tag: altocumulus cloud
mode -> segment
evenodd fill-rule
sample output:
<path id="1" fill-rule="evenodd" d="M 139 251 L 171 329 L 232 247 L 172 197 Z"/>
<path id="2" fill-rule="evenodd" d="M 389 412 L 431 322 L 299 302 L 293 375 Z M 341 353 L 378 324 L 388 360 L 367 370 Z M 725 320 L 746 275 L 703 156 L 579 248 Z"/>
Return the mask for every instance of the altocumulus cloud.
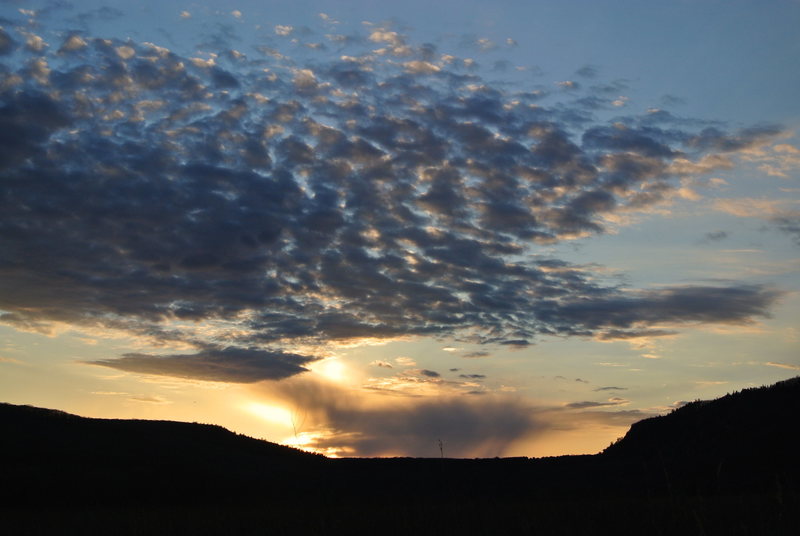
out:
<path id="1" fill-rule="evenodd" d="M 758 285 L 683 286 L 644 291 L 603 286 L 589 269 L 539 255 L 543 245 L 604 232 L 607 221 L 620 213 L 644 210 L 675 195 L 682 177 L 731 165 L 731 155 L 777 136 L 778 127 L 749 128 L 730 133 L 662 112 L 598 122 L 593 112 L 612 108 L 616 93 L 580 86 L 549 98 L 574 99 L 546 104 L 547 91 L 512 90 L 481 79 L 473 61 L 438 52 L 433 45 L 416 45 L 391 28 L 372 27 L 369 34 L 344 36 L 306 31 L 309 47 L 258 42 L 243 52 L 232 50 L 230 32 L 203 38 L 204 46 L 217 46 L 213 56 L 186 57 L 152 43 L 92 36 L 85 32 L 48 32 L 41 21 L 4 19 L 0 39 L 0 321 L 21 329 L 48 331 L 54 323 L 115 329 L 196 348 L 194 353 L 164 356 L 132 354 L 97 362 L 117 369 L 211 380 L 242 382 L 284 378 L 302 372 L 313 358 L 282 350 L 300 344 L 313 347 L 350 339 L 426 335 L 458 337 L 474 342 L 524 346 L 543 334 L 620 338 L 673 333 L 656 327 L 704 323 L 743 323 L 767 314 L 778 292 Z"/>

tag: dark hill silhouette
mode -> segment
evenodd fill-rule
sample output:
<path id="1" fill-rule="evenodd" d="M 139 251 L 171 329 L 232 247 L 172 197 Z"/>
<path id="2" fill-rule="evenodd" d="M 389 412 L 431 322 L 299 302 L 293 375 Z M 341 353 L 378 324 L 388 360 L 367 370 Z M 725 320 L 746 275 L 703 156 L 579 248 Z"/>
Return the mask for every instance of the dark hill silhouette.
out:
<path id="1" fill-rule="evenodd" d="M 683 406 L 666 415 L 646 419 L 633 424 L 626 435 L 603 451 L 602 457 L 644 467 L 653 472 L 663 474 L 666 485 L 701 486 L 731 489 L 766 489 L 777 482 L 797 488 L 800 463 L 798 459 L 797 423 L 800 418 L 800 376 L 770 386 L 747 389 L 710 401 L 696 401 Z"/>
<path id="2" fill-rule="evenodd" d="M 163 421 L 91 419 L 39 408 L 0 404 L 0 476 L 0 533 L 17 534 L 181 534 L 332 534 L 336 532 L 382 534 L 554 534 L 596 534 L 633 532 L 658 534 L 799 534 L 800 499 L 797 455 L 792 435 L 800 399 L 800 377 L 768 387 L 747 390 L 712 401 L 694 402 L 665 415 L 634 424 L 626 436 L 598 455 L 529 459 L 330 459 L 229 432 L 219 426 Z"/>
<path id="3" fill-rule="evenodd" d="M 219 485 L 235 489 L 248 489 L 256 486 L 254 479 L 268 474 L 272 480 L 291 481 L 290 474 L 311 470 L 325 460 L 322 456 L 233 433 L 219 426 L 184 422 L 85 418 L 54 410 L 0 403 L 0 425 L 4 431 L 0 451 L 5 482 L 17 482 L 13 490 L 8 486 L 0 486 L 0 499 L 12 502 L 37 501 L 49 496 L 60 496 L 59 500 L 82 501 L 88 499 L 106 501 L 126 500 L 157 501 L 166 498 L 175 499 L 225 496 Z M 99 496 L 98 488 L 105 490 Z"/>
<path id="4" fill-rule="evenodd" d="M 646 419 L 633 424 L 626 435 L 603 452 L 607 456 L 642 457 L 658 451 L 669 456 L 687 458 L 714 452 L 734 454 L 755 452 L 769 449 L 780 456 L 797 453 L 797 446 L 790 441 L 794 417 L 800 416 L 800 376 L 769 386 L 747 389 L 710 401 L 699 400 L 684 405 L 666 415 Z"/>
<path id="5" fill-rule="evenodd" d="M 175 454 L 185 460 L 196 455 L 225 458 L 235 451 L 238 455 L 257 456 L 264 459 L 276 459 L 307 462 L 323 456 L 234 433 L 220 426 L 207 424 L 152 420 L 101 419 L 81 417 L 57 410 L 0 403 L 0 421 L 5 429 L 14 432 L 4 440 L 3 449 L 17 449 L 19 454 L 30 458 L 40 454 L 58 452 L 62 455 L 87 456 L 87 461 L 92 461 L 91 454 L 101 455 L 104 460 L 131 461 L 135 459 L 145 459 L 149 451 L 157 449 L 161 456 Z"/>

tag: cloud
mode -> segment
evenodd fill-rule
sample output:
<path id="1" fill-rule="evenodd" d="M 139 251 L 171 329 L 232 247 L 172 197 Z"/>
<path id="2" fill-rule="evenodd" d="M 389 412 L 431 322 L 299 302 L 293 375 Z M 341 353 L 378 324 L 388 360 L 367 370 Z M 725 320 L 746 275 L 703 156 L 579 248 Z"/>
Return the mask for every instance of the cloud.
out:
<path id="1" fill-rule="evenodd" d="M 692 286 L 672 287 L 643 291 L 634 291 L 607 298 L 597 298 L 573 301 L 553 308 L 552 315 L 544 310 L 539 315 L 545 315 L 547 320 L 554 325 L 560 325 L 565 332 L 594 332 L 606 330 L 605 337 L 624 338 L 666 335 L 672 332 L 661 330 L 648 330 L 640 332 L 638 327 L 656 324 L 701 324 L 708 323 L 731 324 L 747 324 L 758 316 L 767 317 L 773 303 L 783 294 L 779 291 L 756 285 L 739 285 L 726 287 L 708 286 Z"/>
<path id="2" fill-rule="evenodd" d="M 489 457 L 505 455 L 521 443 L 544 438 L 551 434 L 597 426 L 623 428 L 638 420 L 652 416 L 637 410 L 620 410 L 628 401 L 615 396 L 604 402 L 580 402 L 558 407 L 537 407 L 514 396 L 479 390 L 456 394 L 437 391 L 412 397 L 378 391 L 368 387 L 354 388 L 334 383 L 312 376 L 301 376 L 279 382 L 263 383 L 250 388 L 251 395 L 275 405 L 288 408 L 304 423 L 295 431 L 303 440 L 303 447 L 331 454 L 351 456 L 398 456 L 439 457 L 437 439 L 443 440 L 446 457 Z"/>
<path id="3" fill-rule="evenodd" d="M 791 364 L 787 363 L 771 362 L 767 362 L 766 365 L 769 366 L 786 369 L 791 370 L 800 370 L 800 365 Z"/>
<path id="4" fill-rule="evenodd" d="M 0 26 L 0 56 L 5 56 L 11 54 L 17 46 L 15 40 Z"/>
<path id="5" fill-rule="evenodd" d="M 373 42 L 380 43 L 385 42 L 397 46 L 404 44 L 405 40 L 403 36 L 394 31 L 388 30 L 389 29 L 378 28 L 371 32 L 368 38 Z"/>
<path id="6" fill-rule="evenodd" d="M 130 401 L 161 405 L 170 403 L 170 401 L 161 397 L 157 396 L 145 395 L 139 395 L 135 396 L 132 396 L 127 399 Z"/>
<path id="7" fill-rule="evenodd" d="M 614 397 L 605 402 L 584 401 L 580 402 L 569 403 L 565 405 L 566 408 L 571 409 L 579 409 L 596 408 L 613 406 L 624 405 L 628 403 L 628 401 L 624 399 L 618 397 Z"/>
<path id="8" fill-rule="evenodd" d="M 720 230 L 718 231 L 709 232 L 705 234 L 705 240 L 713 242 L 720 241 L 729 237 L 729 233 L 725 231 Z"/>
<path id="9" fill-rule="evenodd" d="M 339 23 L 340 22 L 333 18 L 329 15 L 323 12 L 319 12 L 317 16 L 328 24 L 330 24 L 334 25 L 339 24 Z"/>
<path id="10" fill-rule="evenodd" d="M 786 210 L 787 200 L 748 198 L 740 198 L 738 199 L 716 199 L 713 206 L 716 210 L 739 217 L 774 217 Z"/>
<path id="11" fill-rule="evenodd" d="M 599 74 L 599 70 L 595 67 L 590 65 L 587 65 L 577 70 L 575 74 L 581 77 L 586 78 L 592 79 L 596 78 Z"/>
<path id="12" fill-rule="evenodd" d="M 487 395 L 476 401 L 471 397 L 444 397 L 408 399 L 399 400 L 394 396 L 389 403 L 382 403 L 373 397 L 335 385 L 307 379 L 298 378 L 272 385 L 269 390 L 260 387 L 258 391 L 262 396 L 276 396 L 302 414 L 307 426 L 303 429 L 310 441 L 306 446 L 326 451 L 349 455 L 368 456 L 438 456 L 437 438 L 445 444 L 445 455 L 455 457 L 480 457 L 501 455 L 516 441 L 547 427 L 546 423 L 538 423 L 530 407 L 512 399 Z"/>
<path id="13" fill-rule="evenodd" d="M 77 51 L 87 46 L 86 42 L 81 36 L 76 33 L 73 33 L 66 38 L 59 49 L 59 53 L 68 53 Z"/>
<path id="14" fill-rule="evenodd" d="M 751 148 L 766 144 L 782 133 L 782 128 L 775 125 L 764 125 L 744 128 L 734 133 L 728 133 L 713 127 L 709 127 L 687 140 L 687 144 L 691 147 L 703 149 L 712 149 L 723 152 L 733 152 Z"/>
<path id="15" fill-rule="evenodd" d="M 468 352 L 461 355 L 461 357 L 469 359 L 474 359 L 479 358 L 490 357 L 490 352 L 482 351 L 474 351 L 472 352 Z"/>
<path id="16" fill-rule="evenodd" d="M 607 329 L 596 337 L 598 340 L 605 341 L 626 340 L 634 342 L 638 339 L 648 339 L 654 337 L 667 337 L 679 333 L 673 330 L 655 329 Z"/>
<path id="17" fill-rule="evenodd" d="M 800 211 L 787 211 L 772 218 L 772 222 L 778 230 L 791 236 L 796 245 L 800 245 Z"/>
<path id="18" fill-rule="evenodd" d="M 800 246 L 800 210 L 793 208 L 797 203 L 791 200 L 780 199 L 739 198 L 741 199 L 718 199 L 714 201 L 713 209 L 739 217 L 765 219 L 776 229 L 790 236 L 796 244 Z"/>
<path id="19" fill-rule="evenodd" d="M 619 96 L 618 98 L 611 102 L 612 106 L 617 107 L 622 107 L 626 105 L 629 99 L 629 97 L 625 96 Z"/>
<path id="20" fill-rule="evenodd" d="M 194 354 L 176 355 L 154 355 L 130 353 L 118 358 L 90 361 L 84 363 L 103 366 L 134 373 L 169 376 L 196 380 L 238 383 L 252 383 L 264 380 L 276 380 L 286 378 L 308 370 L 303 365 L 315 359 L 310 357 L 255 349 L 229 348 L 210 348 Z"/>
<path id="21" fill-rule="evenodd" d="M 541 91 L 517 91 L 483 78 L 474 62 L 441 54 L 432 45 L 415 45 L 397 29 L 370 26 L 367 34 L 332 39 L 348 52 L 277 47 L 254 59 L 230 49 L 239 36 L 232 26 L 218 24 L 202 41 L 198 58 L 186 57 L 156 44 L 41 29 L 42 38 L 62 43 L 58 49 L 13 46 L 27 38 L 15 29 L 3 29 L 0 50 L 10 57 L 4 79 L 19 81 L 0 86 L 0 168 L 3 178 L 0 272 L 0 321 L 24 329 L 45 329 L 49 323 L 116 330 L 197 351 L 163 356 L 132 354 L 96 363 L 125 370 L 209 380 L 243 382 L 283 378 L 301 372 L 309 358 L 282 349 L 305 345 L 318 348 L 343 341 L 423 336 L 523 348 L 548 335 L 627 338 L 674 333 L 661 327 L 714 323 L 745 323 L 766 315 L 780 292 L 758 285 L 691 286 L 641 290 L 604 286 L 590 269 L 543 256 L 551 245 L 604 232 L 612 217 L 664 203 L 681 188 L 679 178 L 727 165 L 731 153 L 759 148 L 779 134 L 778 127 L 756 127 L 732 132 L 663 114 L 622 117 L 609 124 L 593 119 L 598 103 L 620 93 L 568 83 L 567 102 L 543 103 Z M 790 233 L 797 227 L 790 214 L 775 224 Z M 488 357 L 483 350 L 462 357 Z"/>

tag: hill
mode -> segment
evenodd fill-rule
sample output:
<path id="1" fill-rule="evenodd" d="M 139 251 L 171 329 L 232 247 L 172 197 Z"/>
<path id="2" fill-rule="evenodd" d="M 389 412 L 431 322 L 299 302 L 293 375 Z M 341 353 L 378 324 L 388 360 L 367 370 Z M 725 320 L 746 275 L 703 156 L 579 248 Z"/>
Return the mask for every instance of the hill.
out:
<path id="1" fill-rule="evenodd" d="M 696 401 L 666 415 L 635 423 L 626 436 L 599 455 L 531 459 L 331 459 L 235 434 L 217 426 L 164 421 L 89 419 L 51 410 L 0 403 L 0 475 L 0 534 L 333 534 L 436 534 L 455 532 L 466 534 L 615 534 L 630 532 L 664 534 L 800 534 L 800 481 L 792 434 L 800 397 L 800 377 L 768 387 L 747 390 L 712 401 Z"/>
<path id="2" fill-rule="evenodd" d="M 779 485 L 797 489 L 800 479 L 796 428 L 800 413 L 800 376 L 769 386 L 747 389 L 710 401 L 696 401 L 683 406 L 666 415 L 635 422 L 623 438 L 603 451 L 601 458 L 647 468 L 646 472 L 661 474 L 666 485 L 683 487 L 685 491 L 706 492 L 716 489 L 742 490 L 765 489 Z"/>
<path id="3" fill-rule="evenodd" d="M 224 498 L 220 485 L 235 489 L 249 489 L 263 482 L 262 475 L 269 474 L 271 479 L 291 483 L 293 474 L 311 470 L 325 459 L 321 456 L 233 433 L 219 426 L 184 422 L 85 418 L 54 410 L 0 403 L 0 425 L 4 431 L 0 449 L 4 481 L 15 486 L 0 486 L 0 500 L 4 503 L 32 503 L 57 499 L 60 503 L 74 503 L 89 500 L 109 503 L 130 501 L 151 502 L 203 497 Z"/>

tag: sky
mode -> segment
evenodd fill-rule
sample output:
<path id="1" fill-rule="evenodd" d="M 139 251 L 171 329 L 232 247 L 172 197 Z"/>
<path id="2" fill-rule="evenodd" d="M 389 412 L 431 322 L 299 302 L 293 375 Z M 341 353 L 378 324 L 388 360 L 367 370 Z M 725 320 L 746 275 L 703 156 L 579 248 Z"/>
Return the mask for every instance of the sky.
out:
<path id="1" fill-rule="evenodd" d="M 218 424 L 240 433 L 335 456 L 548 456 L 599 452 L 642 418 L 668 412 L 684 403 L 790 378 L 800 372 L 800 109 L 796 97 L 800 84 L 800 1 L 461 1 L 125 2 L 0 0 L 0 401 L 59 409 L 91 417 L 165 419 Z"/>

